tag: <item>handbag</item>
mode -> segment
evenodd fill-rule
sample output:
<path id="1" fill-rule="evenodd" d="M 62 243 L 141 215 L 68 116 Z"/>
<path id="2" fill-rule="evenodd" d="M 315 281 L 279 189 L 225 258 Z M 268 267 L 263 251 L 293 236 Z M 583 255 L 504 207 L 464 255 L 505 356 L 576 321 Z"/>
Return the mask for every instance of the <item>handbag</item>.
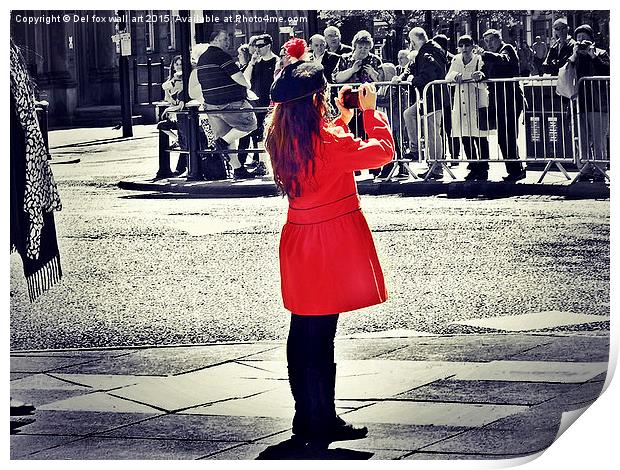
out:
<path id="1" fill-rule="evenodd" d="M 559 69 L 558 73 L 556 89 L 556 93 L 560 96 L 571 99 L 575 97 L 578 93 L 577 84 L 577 76 L 575 64 L 568 62 Z"/>

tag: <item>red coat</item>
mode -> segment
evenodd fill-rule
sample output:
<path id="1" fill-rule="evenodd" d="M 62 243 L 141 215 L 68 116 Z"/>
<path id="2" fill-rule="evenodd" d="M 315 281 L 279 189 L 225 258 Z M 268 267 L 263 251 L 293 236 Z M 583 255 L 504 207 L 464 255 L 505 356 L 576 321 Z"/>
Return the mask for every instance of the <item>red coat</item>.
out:
<path id="1" fill-rule="evenodd" d="M 362 211 L 353 172 L 357 170 L 382 167 L 392 159 L 394 152 L 394 143 L 387 117 L 380 111 L 367 110 L 363 112 L 364 128 L 369 138 L 365 141 L 354 137 L 343 120 L 336 120 L 334 128 L 321 130 L 323 155 L 318 155 L 316 159 L 315 184 L 302 184 L 302 196 L 289 198 L 288 217 L 281 234 L 280 251 L 281 288 L 285 308 L 296 314 L 305 315 L 323 315 L 344 312 L 381 303 L 387 299 L 387 293 L 382 272 L 370 231 Z"/>

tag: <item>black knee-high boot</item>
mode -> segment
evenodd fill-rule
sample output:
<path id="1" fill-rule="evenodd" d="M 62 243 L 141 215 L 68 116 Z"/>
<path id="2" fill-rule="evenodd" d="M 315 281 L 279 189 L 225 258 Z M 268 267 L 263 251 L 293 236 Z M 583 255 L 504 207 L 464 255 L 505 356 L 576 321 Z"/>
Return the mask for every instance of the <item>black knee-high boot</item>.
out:
<path id="1" fill-rule="evenodd" d="M 308 419 L 309 421 L 307 400 L 305 397 L 306 380 L 304 376 L 305 371 L 298 366 L 289 363 L 288 370 L 289 383 L 295 404 L 295 414 L 292 423 L 292 432 L 295 438 L 302 438 L 307 435 Z"/>

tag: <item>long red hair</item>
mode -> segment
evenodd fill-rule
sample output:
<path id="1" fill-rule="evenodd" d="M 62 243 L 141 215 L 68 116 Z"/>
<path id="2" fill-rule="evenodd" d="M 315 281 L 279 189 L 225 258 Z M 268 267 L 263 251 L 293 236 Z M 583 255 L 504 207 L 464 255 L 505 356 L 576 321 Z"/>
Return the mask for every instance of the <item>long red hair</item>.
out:
<path id="1" fill-rule="evenodd" d="M 301 195 L 302 182 L 311 181 L 316 169 L 316 159 L 320 151 L 320 137 L 321 129 L 325 126 L 328 107 L 325 90 L 321 90 L 313 95 L 289 102 L 275 104 L 273 110 L 266 119 L 265 134 L 265 148 L 270 156 L 276 184 L 283 194 L 293 197 L 297 197 Z"/>

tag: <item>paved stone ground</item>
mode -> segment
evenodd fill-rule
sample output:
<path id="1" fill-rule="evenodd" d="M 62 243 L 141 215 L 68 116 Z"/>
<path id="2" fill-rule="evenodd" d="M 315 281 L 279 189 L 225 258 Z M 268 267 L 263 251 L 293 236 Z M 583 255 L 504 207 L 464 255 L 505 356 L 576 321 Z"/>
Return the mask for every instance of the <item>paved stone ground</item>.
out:
<path id="1" fill-rule="evenodd" d="M 338 383 L 336 392 L 338 412 L 350 422 L 369 426 L 367 439 L 333 443 L 327 451 L 316 455 L 294 448 L 289 441 L 293 404 L 287 382 L 284 343 L 275 341 L 170 347 L 16 352 L 11 354 L 11 397 L 35 404 L 34 422 L 11 431 L 11 459 L 491 459 L 510 459 L 536 453 L 551 445 L 558 431 L 563 413 L 589 406 L 601 392 L 606 375 L 609 346 L 608 332 L 537 333 L 527 332 L 465 335 L 418 335 L 414 332 L 398 332 L 337 338 Z"/>

